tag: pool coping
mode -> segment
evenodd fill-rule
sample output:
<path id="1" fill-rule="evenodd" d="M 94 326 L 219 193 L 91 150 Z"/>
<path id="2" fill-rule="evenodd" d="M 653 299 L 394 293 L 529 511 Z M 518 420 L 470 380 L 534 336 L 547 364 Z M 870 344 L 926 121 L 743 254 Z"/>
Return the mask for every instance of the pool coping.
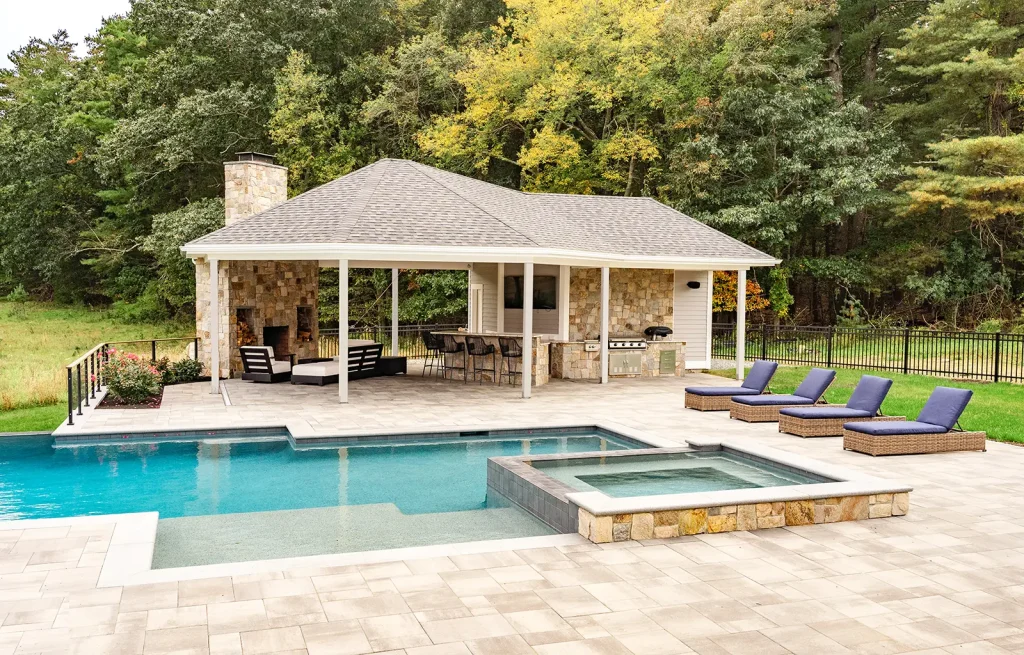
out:
<path id="1" fill-rule="evenodd" d="M 397 431 L 387 428 L 369 430 L 357 428 L 333 431 L 329 434 L 317 433 L 304 421 L 289 421 L 284 424 L 277 423 L 241 424 L 232 428 L 217 427 L 207 428 L 155 430 L 142 428 L 115 430 L 76 431 L 71 433 L 60 433 L 59 429 L 51 435 L 57 444 L 114 443 L 131 440 L 198 440 L 214 438 L 224 434 L 226 438 L 248 438 L 284 435 L 294 447 L 313 447 L 331 445 L 356 438 L 367 440 L 389 440 L 468 437 L 484 433 L 500 434 L 572 429 L 597 429 L 617 434 L 632 440 L 655 448 L 679 446 L 679 442 L 655 436 L 635 428 L 609 421 L 568 420 L 544 423 L 499 421 L 479 423 L 469 427 L 452 424 L 416 431 Z"/>

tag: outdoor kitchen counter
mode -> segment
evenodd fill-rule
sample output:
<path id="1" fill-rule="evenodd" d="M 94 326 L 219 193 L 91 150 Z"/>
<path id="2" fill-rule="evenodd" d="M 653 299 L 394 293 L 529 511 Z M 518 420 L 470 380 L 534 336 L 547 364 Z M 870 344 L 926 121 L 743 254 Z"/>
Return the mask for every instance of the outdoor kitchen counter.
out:
<path id="1" fill-rule="evenodd" d="M 537 386 L 549 382 L 549 344 L 541 339 L 541 335 L 534 335 L 533 340 L 532 385 Z M 501 355 L 499 341 L 500 336 L 523 340 L 523 333 L 492 332 L 438 331 L 433 333 L 440 335 L 450 335 L 463 342 L 467 336 L 478 336 L 483 338 L 486 343 L 494 346 L 495 354 L 495 359 L 493 363 L 501 371 L 504 364 Z M 446 355 L 446 361 L 449 365 L 464 366 L 465 356 L 460 353 L 452 355 Z M 480 373 L 480 378 L 486 381 L 493 381 L 493 370 L 491 358 L 486 357 L 488 370 Z M 522 370 L 522 360 L 518 359 L 513 364 L 517 372 Z M 455 371 L 454 375 L 459 377 L 459 372 Z M 481 357 L 480 366 L 484 365 Z M 520 383 L 517 376 L 515 383 Z"/>
<path id="2" fill-rule="evenodd" d="M 648 341 L 644 350 L 609 350 L 610 363 L 609 375 L 619 377 L 658 377 L 664 375 L 682 375 L 685 361 L 685 340 L 666 340 Z M 550 343 L 550 373 L 552 378 L 577 379 L 600 379 L 600 350 L 599 341 L 554 341 Z M 594 350 L 586 350 L 589 343 Z"/>

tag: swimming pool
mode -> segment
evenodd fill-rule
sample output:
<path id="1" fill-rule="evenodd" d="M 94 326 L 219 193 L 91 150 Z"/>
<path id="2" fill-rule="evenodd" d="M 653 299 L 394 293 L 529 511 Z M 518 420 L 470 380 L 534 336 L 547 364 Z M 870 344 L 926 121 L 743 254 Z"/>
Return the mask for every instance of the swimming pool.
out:
<path id="1" fill-rule="evenodd" d="M 395 441 L 344 442 L 318 448 L 294 449 L 285 437 L 247 440 L 154 441 L 56 447 L 51 438 L 10 438 L 0 441 L 0 520 L 156 511 L 160 514 L 153 568 L 550 534 L 551 528 L 487 489 L 487 458 L 526 454 L 572 453 L 636 448 L 639 444 L 595 430 L 587 433 L 578 430 Z"/>
<path id="2" fill-rule="evenodd" d="M 824 478 L 764 461 L 758 461 L 736 453 L 721 451 L 693 451 L 687 452 L 600 458 L 584 458 L 538 461 L 532 463 L 535 468 L 579 491 L 600 491 L 612 497 L 624 497 L 643 496 L 814 484 L 826 482 Z"/>

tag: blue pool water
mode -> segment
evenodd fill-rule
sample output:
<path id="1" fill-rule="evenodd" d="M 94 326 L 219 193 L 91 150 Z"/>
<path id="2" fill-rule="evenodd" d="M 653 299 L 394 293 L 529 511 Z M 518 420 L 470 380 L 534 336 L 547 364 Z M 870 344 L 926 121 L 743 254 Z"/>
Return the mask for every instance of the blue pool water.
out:
<path id="1" fill-rule="evenodd" d="M 586 458 L 534 462 L 535 468 L 579 491 L 600 491 L 612 497 L 629 497 L 813 484 L 830 481 L 821 477 L 732 453 L 718 451 L 649 455 L 632 455 L 602 458 Z"/>
<path id="2" fill-rule="evenodd" d="M 51 438 L 12 438 L 0 440 L 0 520 L 157 511 L 162 519 L 345 506 L 391 504 L 403 515 L 412 515 L 480 510 L 487 508 L 486 459 L 497 456 L 618 450 L 633 446 L 607 436 L 573 434 L 461 439 L 429 444 L 367 445 L 296 450 L 285 440 L 124 443 L 54 448 Z"/>

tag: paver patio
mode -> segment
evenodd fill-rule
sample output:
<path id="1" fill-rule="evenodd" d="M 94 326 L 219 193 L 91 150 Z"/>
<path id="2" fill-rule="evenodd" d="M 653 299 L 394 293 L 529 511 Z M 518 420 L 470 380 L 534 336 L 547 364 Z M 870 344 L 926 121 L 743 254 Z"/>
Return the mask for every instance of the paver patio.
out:
<path id="1" fill-rule="evenodd" d="M 315 431 L 519 423 L 611 421 L 679 442 L 689 436 L 742 438 L 912 484 L 911 509 L 906 517 L 596 546 L 579 538 L 557 547 L 445 556 L 315 569 L 288 568 L 251 575 L 96 589 L 100 569 L 113 536 L 113 525 L 0 530 L 0 653 L 363 653 L 389 650 L 416 655 L 562 654 L 787 653 L 1024 653 L 1024 449 L 993 442 L 987 452 L 875 458 L 842 451 L 839 439 L 802 439 L 777 433 L 775 424 L 752 425 L 682 408 L 682 386 L 701 381 L 695 376 L 596 385 L 553 381 L 524 402 L 514 389 L 415 379 L 373 379 L 352 384 L 350 405 L 339 406 L 329 387 L 258 386 L 229 381 L 230 407 L 203 385 L 169 388 L 161 410 L 98 410 L 78 429 L 174 428 L 302 421 Z"/>

